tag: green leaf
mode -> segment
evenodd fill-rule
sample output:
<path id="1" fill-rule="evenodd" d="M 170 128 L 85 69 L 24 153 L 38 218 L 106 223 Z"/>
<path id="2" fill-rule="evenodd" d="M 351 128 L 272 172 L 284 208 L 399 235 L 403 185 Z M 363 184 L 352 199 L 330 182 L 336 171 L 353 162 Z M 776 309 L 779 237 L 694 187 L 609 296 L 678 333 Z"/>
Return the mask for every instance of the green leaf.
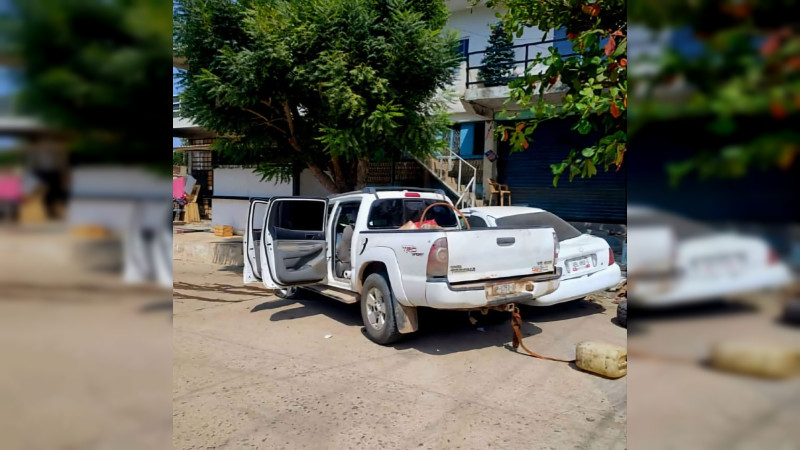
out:
<path id="1" fill-rule="evenodd" d="M 587 119 L 583 118 L 578 122 L 577 127 L 577 129 L 579 133 L 585 135 L 591 132 L 592 128 L 591 124 Z"/>
<path id="2" fill-rule="evenodd" d="M 574 177 L 580 174 L 580 170 L 577 166 L 573 165 L 571 165 L 570 168 L 570 176 L 569 178 L 571 183 L 573 181 Z"/>
<path id="3" fill-rule="evenodd" d="M 595 153 L 595 148 L 591 147 L 586 147 L 588 148 L 584 148 L 581 152 L 582 155 L 587 158 L 591 158 Z"/>
<path id="4" fill-rule="evenodd" d="M 595 166 L 592 160 L 590 159 L 586 159 L 585 164 L 587 168 L 588 176 L 591 177 L 595 175 L 596 175 L 597 171 Z"/>
<path id="5" fill-rule="evenodd" d="M 618 44 L 616 48 L 612 54 L 612 57 L 616 59 L 626 54 L 627 46 L 627 38 L 622 41 L 622 42 Z"/>

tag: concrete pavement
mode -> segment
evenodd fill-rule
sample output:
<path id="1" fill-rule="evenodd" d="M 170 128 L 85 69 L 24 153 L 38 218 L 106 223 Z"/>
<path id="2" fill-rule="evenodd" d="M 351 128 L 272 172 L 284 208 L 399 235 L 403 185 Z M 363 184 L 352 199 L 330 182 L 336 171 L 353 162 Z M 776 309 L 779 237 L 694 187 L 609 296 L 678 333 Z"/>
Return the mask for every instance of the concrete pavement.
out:
<path id="1" fill-rule="evenodd" d="M 626 447 L 626 378 L 611 380 L 582 372 L 566 364 L 535 359 L 509 350 L 511 331 L 508 320 L 488 320 L 472 326 L 464 312 L 421 311 L 421 331 L 390 348 L 376 345 L 362 335 L 358 305 L 347 305 L 309 294 L 296 301 L 278 299 L 261 288 L 242 286 L 240 269 L 175 260 L 173 359 L 173 447 L 177 449 L 210 448 L 545 448 L 621 449 Z M 525 342 L 533 350 L 554 356 L 573 357 L 575 344 L 583 340 L 598 340 L 625 346 L 626 331 L 611 322 L 616 312 L 610 298 L 593 301 L 578 301 L 547 308 L 523 310 Z"/>

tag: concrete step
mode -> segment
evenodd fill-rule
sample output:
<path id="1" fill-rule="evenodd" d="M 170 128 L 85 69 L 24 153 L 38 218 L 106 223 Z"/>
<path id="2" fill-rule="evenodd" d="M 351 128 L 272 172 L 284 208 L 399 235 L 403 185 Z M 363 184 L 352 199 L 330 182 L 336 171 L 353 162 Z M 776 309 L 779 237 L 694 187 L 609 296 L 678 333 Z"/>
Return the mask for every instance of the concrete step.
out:
<path id="1" fill-rule="evenodd" d="M 192 233 L 173 234 L 173 259 L 228 266 L 244 266 L 242 236 L 218 237 L 211 232 L 196 232 Z"/>

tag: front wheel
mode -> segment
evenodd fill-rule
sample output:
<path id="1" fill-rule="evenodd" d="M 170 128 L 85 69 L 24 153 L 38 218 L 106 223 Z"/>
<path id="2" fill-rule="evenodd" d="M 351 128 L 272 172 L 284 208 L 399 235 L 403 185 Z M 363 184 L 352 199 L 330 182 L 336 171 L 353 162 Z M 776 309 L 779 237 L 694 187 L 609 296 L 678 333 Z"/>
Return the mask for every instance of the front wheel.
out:
<path id="1" fill-rule="evenodd" d="M 368 276 L 363 285 L 361 300 L 361 314 L 367 336 L 372 341 L 382 345 L 386 345 L 395 342 L 400 339 L 401 335 L 398 330 L 394 314 L 395 300 L 387 279 L 381 274 L 374 273 Z"/>
<path id="2" fill-rule="evenodd" d="M 286 288 L 281 288 L 274 290 L 274 294 L 278 297 L 284 299 L 296 299 L 299 291 L 298 287 L 288 287 Z"/>

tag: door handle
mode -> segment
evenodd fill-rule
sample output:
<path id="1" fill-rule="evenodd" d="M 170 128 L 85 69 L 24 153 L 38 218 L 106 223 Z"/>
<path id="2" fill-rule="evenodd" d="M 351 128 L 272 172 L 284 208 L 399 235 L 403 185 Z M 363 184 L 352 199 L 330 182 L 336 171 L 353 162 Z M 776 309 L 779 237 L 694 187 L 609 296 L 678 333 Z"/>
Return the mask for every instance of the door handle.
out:
<path id="1" fill-rule="evenodd" d="M 497 245 L 502 246 L 509 246 L 514 244 L 515 242 L 515 238 L 513 237 L 500 237 L 502 238 L 497 238 Z"/>

